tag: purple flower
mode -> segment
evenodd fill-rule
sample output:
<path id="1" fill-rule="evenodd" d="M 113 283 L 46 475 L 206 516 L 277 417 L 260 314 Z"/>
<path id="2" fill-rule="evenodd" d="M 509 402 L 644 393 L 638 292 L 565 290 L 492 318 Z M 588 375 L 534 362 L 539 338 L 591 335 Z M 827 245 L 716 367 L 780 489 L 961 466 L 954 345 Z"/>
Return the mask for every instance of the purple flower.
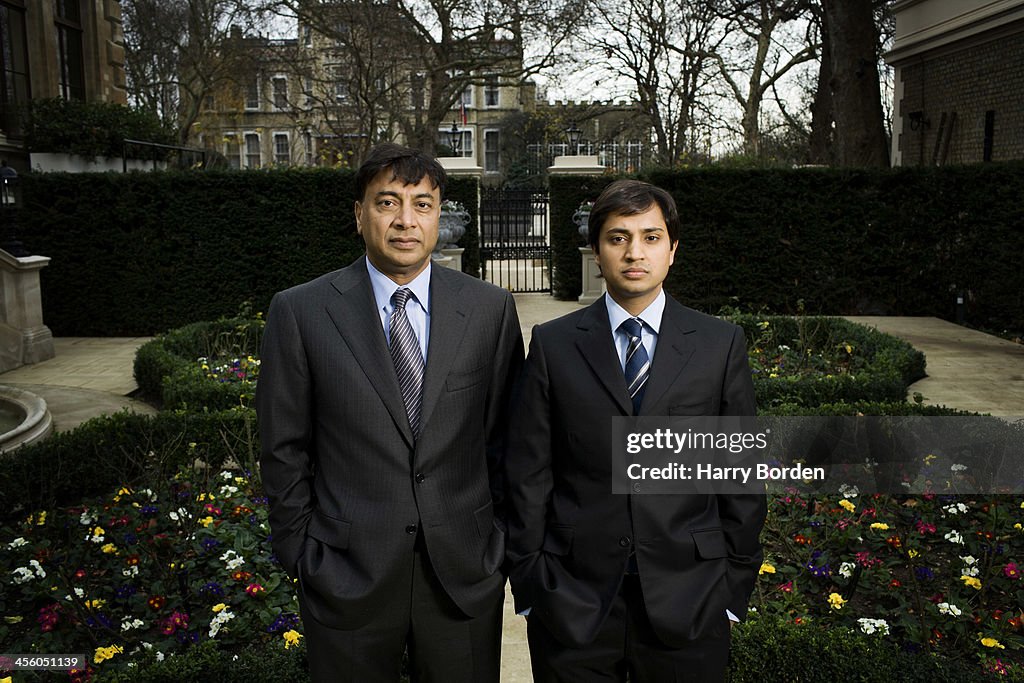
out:
<path id="1" fill-rule="evenodd" d="M 220 597 L 224 595 L 223 589 L 219 583 L 215 582 L 208 582 L 200 588 L 200 592 L 205 595 Z"/>
<path id="2" fill-rule="evenodd" d="M 137 588 L 130 584 L 124 584 L 116 589 L 115 594 L 117 598 L 121 599 L 125 599 L 129 598 L 137 593 Z"/>
<path id="3" fill-rule="evenodd" d="M 915 570 L 915 574 L 918 579 L 923 581 L 930 580 L 934 578 L 934 574 L 933 570 L 927 567 L 916 567 Z"/>
<path id="4" fill-rule="evenodd" d="M 146 505 L 141 508 L 140 512 L 143 517 L 152 517 L 156 516 L 159 512 L 159 508 L 154 505 Z"/>
<path id="5" fill-rule="evenodd" d="M 208 552 L 213 550 L 217 548 L 221 543 L 216 539 L 208 538 L 203 540 L 201 544 L 204 550 Z"/>

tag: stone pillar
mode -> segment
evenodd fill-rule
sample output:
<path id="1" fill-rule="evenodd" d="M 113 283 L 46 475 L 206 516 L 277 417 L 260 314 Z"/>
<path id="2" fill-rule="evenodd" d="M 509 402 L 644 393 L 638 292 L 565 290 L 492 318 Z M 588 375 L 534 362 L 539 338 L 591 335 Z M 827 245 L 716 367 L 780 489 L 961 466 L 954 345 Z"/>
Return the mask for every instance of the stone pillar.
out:
<path id="1" fill-rule="evenodd" d="M 33 364 L 55 357 L 52 332 L 43 323 L 39 271 L 50 262 L 50 258 L 41 256 L 15 257 L 0 249 L 0 373 L 27 364 Z"/>
<path id="2" fill-rule="evenodd" d="M 582 291 L 577 302 L 582 305 L 588 305 L 595 302 L 606 290 L 606 285 L 601 275 L 591 248 L 587 247 L 579 247 L 582 264 Z M 555 157 L 553 165 L 548 168 L 548 174 L 553 175 L 603 175 L 607 169 L 598 163 L 598 156 L 578 155 L 576 156 L 561 156 Z"/>
<path id="3" fill-rule="evenodd" d="M 460 247 L 454 248 L 441 248 L 441 254 L 446 257 L 451 261 L 441 264 L 461 272 L 462 270 L 462 256 L 465 249 Z"/>

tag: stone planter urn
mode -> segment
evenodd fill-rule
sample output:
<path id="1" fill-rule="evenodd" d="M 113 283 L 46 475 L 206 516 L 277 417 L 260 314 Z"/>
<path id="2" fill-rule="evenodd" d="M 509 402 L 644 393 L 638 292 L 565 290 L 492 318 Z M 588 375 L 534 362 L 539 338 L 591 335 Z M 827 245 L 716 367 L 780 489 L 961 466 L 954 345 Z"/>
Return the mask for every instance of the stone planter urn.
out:
<path id="1" fill-rule="evenodd" d="M 605 283 L 602 277 L 593 252 L 589 246 L 579 247 L 581 258 L 582 292 L 578 299 L 579 304 L 588 305 L 594 302 L 605 293 Z M 583 202 L 573 215 L 573 221 L 577 226 L 580 235 L 587 239 L 589 235 L 589 216 L 594 202 Z"/>

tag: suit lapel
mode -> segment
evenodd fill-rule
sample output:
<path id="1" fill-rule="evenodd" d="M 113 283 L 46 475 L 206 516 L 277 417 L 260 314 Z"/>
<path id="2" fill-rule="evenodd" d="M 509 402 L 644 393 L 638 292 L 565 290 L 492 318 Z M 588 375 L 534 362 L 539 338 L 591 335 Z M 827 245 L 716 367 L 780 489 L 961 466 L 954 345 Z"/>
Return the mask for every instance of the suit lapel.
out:
<path id="1" fill-rule="evenodd" d="M 364 256 L 341 271 L 332 284 L 338 295 L 326 305 L 326 310 L 335 327 L 348 346 L 360 367 L 381 399 L 396 425 L 410 446 L 415 444 L 384 332 L 376 306 Z"/>
<path id="2" fill-rule="evenodd" d="M 694 353 L 694 346 L 688 336 L 696 329 L 688 321 L 683 307 L 671 297 L 667 297 L 655 353 L 640 412 L 647 415 L 657 414 L 654 410 L 663 396 L 676 382 L 678 377 Z"/>
<path id="3" fill-rule="evenodd" d="M 612 334 L 608 320 L 607 308 L 603 297 L 586 309 L 577 326 L 579 332 L 576 341 L 576 346 L 595 375 L 625 415 L 632 415 L 632 404 L 629 398 L 624 376 L 612 338 Z"/>
<path id="4" fill-rule="evenodd" d="M 430 290 L 430 333 L 423 389 L 421 417 L 421 433 L 426 428 L 459 350 L 471 316 L 471 308 L 458 295 L 462 285 L 442 267 L 432 267 Z"/>

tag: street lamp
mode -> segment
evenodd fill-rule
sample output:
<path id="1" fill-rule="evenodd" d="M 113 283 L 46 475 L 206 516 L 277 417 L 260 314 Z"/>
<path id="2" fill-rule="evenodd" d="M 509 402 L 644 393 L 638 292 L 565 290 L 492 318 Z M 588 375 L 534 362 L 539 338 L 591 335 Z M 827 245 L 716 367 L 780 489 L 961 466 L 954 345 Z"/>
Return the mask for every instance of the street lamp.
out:
<path id="1" fill-rule="evenodd" d="M 572 155 L 578 155 L 580 141 L 582 140 L 583 131 L 576 126 L 574 121 L 565 132 L 567 137 Z"/>
<path id="2" fill-rule="evenodd" d="M 454 156 L 458 157 L 461 156 L 462 138 L 462 133 L 458 127 L 457 122 L 453 120 L 452 127 L 446 134 L 448 145 Z"/>
<path id="3" fill-rule="evenodd" d="M 19 204 L 19 179 L 16 171 L 4 161 L 0 163 L 0 210 L 2 214 L 4 238 L 2 248 L 14 257 L 23 257 L 31 255 L 16 237 L 16 226 L 17 212 Z"/>

